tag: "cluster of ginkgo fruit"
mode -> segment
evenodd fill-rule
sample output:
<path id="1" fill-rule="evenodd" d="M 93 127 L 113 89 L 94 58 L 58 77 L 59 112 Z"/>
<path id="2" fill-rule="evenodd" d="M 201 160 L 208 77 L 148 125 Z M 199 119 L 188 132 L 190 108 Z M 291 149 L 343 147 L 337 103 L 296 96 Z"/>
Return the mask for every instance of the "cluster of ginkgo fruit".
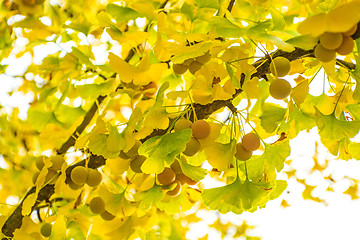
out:
<path id="1" fill-rule="evenodd" d="M 95 214 L 100 214 L 101 218 L 106 221 L 110 221 L 114 219 L 116 217 L 113 215 L 105 209 L 105 201 L 99 196 L 92 198 L 88 204 L 91 211 Z"/>
<path id="2" fill-rule="evenodd" d="M 288 81 L 279 77 L 283 77 L 285 76 L 290 72 L 291 66 L 290 62 L 287 58 L 283 57 L 277 57 L 273 59 L 272 60 L 270 64 L 270 72 L 277 78 L 273 80 L 272 80 L 269 87 L 269 92 L 272 97 L 276 99 L 281 100 L 286 98 L 290 95 L 292 87 Z"/>
<path id="3" fill-rule="evenodd" d="M 351 36 L 357 31 L 357 24 L 347 31 L 343 32 L 326 32 L 320 35 L 319 39 L 319 43 L 317 45 L 314 50 L 314 54 L 317 59 L 322 62 L 330 62 L 336 58 L 336 53 L 342 55 L 346 55 L 350 54 L 353 50 L 354 46 L 354 41 Z"/>
<path id="4" fill-rule="evenodd" d="M 67 179 L 67 184 L 68 182 L 69 187 L 75 190 L 81 188 L 85 183 L 89 186 L 91 187 L 95 187 L 99 185 L 101 183 L 102 179 L 102 175 L 98 170 L 84 167 L 85 166 L 76 166 L 71 170 L 70 175 L 70 179 Z"/>
<path id="5" fill-rule="evenodd" d="M 211 55 L 208 53 L 204 53 L 203 55 L 193 58 L 186 59 L 183 63 L 177 64 L 173 64 L 173 70 L 177 75 L 181 75 L 187 72 L 188 69 L 190 73 L 194 74 L 205 64 L 211 60 Z"/>
<path id="6" fill-rule="evenodd" d="M 241 142 L 237 143 L 236 147 L 236 151 L 235 156 L 238 160 L 245 161 L 251 158 L 253 151 L 257 150 L 260 146 L 260 139 L 258 135 L 255 133 L 251 132 L 246 134 L 242 137 Z"/>

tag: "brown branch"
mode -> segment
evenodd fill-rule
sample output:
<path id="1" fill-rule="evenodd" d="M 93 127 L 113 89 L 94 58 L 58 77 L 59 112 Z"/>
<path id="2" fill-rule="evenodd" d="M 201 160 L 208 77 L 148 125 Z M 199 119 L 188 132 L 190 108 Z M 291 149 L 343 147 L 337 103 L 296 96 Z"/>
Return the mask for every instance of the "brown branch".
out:
<path id="1" fill-rule="evenodd" d="M 98 107 L 106 97 L 107 96 L 99 96 L 96 100 L 96 101 L 92 106 L 88 112 L 86 114 L 83 121 L 82 122 L 76 129 L 66 142 L 57 150 L 57 154 L 61 155 L 66 153 L 69 148 L 74 145 L 77 137 L 83 132 L 94 116 L 98 109 Z"/>
<path id="2" fill-rule="evenodd" d="M 233 7 L 235 3 L 235 0 L 230 0 L 230 2 L 227 8 L 228 11 L 231 12 Z"/>
<path id="3" fill-rule="evenodd" d="M 6 221 L 2 227 L 2 231 L 6 236 L 13 237 L 13 233 L 15 229 L 20 228 L 22 224 L 22 220 L 24 216 L 22 214 L 22 206 L 25 199 L 36 191 L 36 187 L 34 185 L 27 193 L 21 202 L 16 208 Z M 31 210 L 32 212 L 38 205 L 38 204 L 45 200 L 48 200 L 54 193 L 54 185 L 46 185 L 39 191 L 36 202 L 35 203 Z"/>

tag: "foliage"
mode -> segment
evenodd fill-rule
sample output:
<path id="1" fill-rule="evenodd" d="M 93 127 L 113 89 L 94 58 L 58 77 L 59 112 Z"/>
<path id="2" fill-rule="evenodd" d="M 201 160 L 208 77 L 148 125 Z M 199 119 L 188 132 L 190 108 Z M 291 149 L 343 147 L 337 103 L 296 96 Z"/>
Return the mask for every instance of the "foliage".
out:
<path id="1" fill-rule="evenodd" d="M 334 1 L 184 0 L 131 0 L 119 1 L 81 0 L 77 1 L 1 0 L 0 15 L 0 76 L 6 77 L 16 61 L 30 59 L 26 64 L 17 64 L 15 78 L 22 83 L 10 90 L 9 96 L 32 96 L 25 118 L 21 108 L 4 106 L 0 110 L 0 151 L 5 167 L 0 168 L 0 220 L 3 239 L 45 239 L 49 233 L 49 239 L 185 239 L 191 223 L 199 221 L 196 212 L 202 210 L 239 214 L 265 207 L 268 201 L 279 197 L 288 184 L 277 177 L 290 153 L 290 141 L 302 131 L 317 127 L 321 141 L 331 154 L 342 160 L 359 158 L 359 142 L 353 141 L 360 129 L 360 98 L 358 56 L 360 9 L 360 1 Z M 262 141 L 259 149 L 251 151 L 242 148 L 248 159 L 243 161 L 238 151 L 243 135 L 254 131 Z M 329 32 L 336 32 L 340 44 L 333 49 L 328 49 L 322 45 Z M 247 229 L 253 228 L 245 223 L 236 227 L 235 238 L 259 239 L 246 234 Z M 218 229 L 224 238 L 230 225 L 217 221 L 208 227 Z M 202 119 L 206 121 L 199 130 L 202 137 L 193 137 L 192 123 Z M 312 187 L 300 180 L 306 187 L 303 198 L 322 202 L 311 195 Z M 90 201 L 98 196 L 104 201 L 105 208 L 90 207 Z M 322 78 L 323 90 L 321 95 L 315 95 L 312 91 Z M 279 72 L 285 78 L 269 93 L 269 85 L 278 79 Z M 357 181 L 345 193 L 356 199 Z M 13 207 L 4 203 L 14 197 L 21 199 L 18 205 Z M 78 166 L 84 166 L 80 177 L 71 171 Z M 97 169 L 94 173 L 97 179 L 89 181 L 90 169 Z M 277 58 L 282 60 L 285 70 L 271 60 Z M 313 171 L 325 169 L 316 162 Z M 209 179 L 217 182 L 217 187 L 208 185 Z M 294 176 L 294 172 L 289 170 L 288 177 Z M 324 71 L 324 78 L 320 77 L 319 71 Z"/>

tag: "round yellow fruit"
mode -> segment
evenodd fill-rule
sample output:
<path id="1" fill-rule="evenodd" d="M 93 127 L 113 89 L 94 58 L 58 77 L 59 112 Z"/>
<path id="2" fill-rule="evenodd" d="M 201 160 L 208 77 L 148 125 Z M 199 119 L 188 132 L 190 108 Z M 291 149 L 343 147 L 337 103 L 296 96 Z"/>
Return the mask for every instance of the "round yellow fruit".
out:
<path id="1" fill-rule="evenodd" d="M 290 62 L 287 58 L 283 57 L 275 57 L 270 64 L 270 70 L 273 75 L 278 77 L 282 77 L 287 75 L 290 71 L 291 65 L 290 66 Z"/>
<path id="2" fill-rule="evenodd" d="M 338 48 L 341 44 L 343 40 L 343 35 L 340 33 L 338 33 L 326 32 L 321 35 L 320 36 L 320 42 L 323 47 L 328 49 L 330 50 L 334 50 Z"/>
<path id="3" fill-rule="evenodd" d="M 324 47 L 320 44 L 319 44 L 315 47 L 314 52 L 314 54 L 317 59 L 322 62 L 329 62 L 335 59 L 336 58 L 336 54 L 335 50 L 330 50 Z"/>
<path id="4" fill-rule="evenodd" d="M 290 95 L 291 91 L 291 86 L 289 82 L 283 79 L 276 79 L 272 81 L 269 88 L 269 92 L 272 97 L 276 99 L 280 100 L 284 99 Z"/>

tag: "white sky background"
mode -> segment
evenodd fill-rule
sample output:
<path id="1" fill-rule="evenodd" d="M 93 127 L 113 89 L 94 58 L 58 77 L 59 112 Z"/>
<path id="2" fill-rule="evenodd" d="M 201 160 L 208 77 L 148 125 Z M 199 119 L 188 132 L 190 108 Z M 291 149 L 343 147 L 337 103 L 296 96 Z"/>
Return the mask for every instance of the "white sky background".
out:
<path id="1" fill-rule="evenodd" d="M 302 193 L 305 187 L 293 178 L 288 181 L 289 186 L 280 198 L 269 202 L 265 208 L 252 213 L 245 213 L 241 215 L 228 214 L 221 217 L 225 222 L 228 220 L 241 224 L 242 220 L 246 220 L 251 225 L 256 225 L 255 229 L 250 231 L 251 235 L 260 237 L 264 240 L 336 240 L 340 239 L 355 240 L 360 239 L 359 217 L 360 213 L 360 200 L 351 200 L 350 196 L 342 194 L 350 185 L 350 181 L 342 178 L 348 176 L 360 180 L 360 163 L 355 160 L 344 161 L 340 160 L 330 160 L 329 169 L 323 173 L 335 171 L 331 176 L 339 182 L 334 187 L 335 192 L 325 192 L 327 186 L 319 172 L 308 176 L 308 171 L 312 168 L 315 140 L 319 140 L 317 134 L 317 130 L 313 129 L 309 133 L 301 132 L 297 138 L 290 140 L 292 165 L 297 171 L 297 178 L 306 179 L 307 184 L 318 186 L 313 193 L 318 193 L 320 198 L 325 198 L 328 206 L 309 200 L 303 200 Z M 24 95 L 19 93 L 9 96 L 8 92 L 21 85 L 22 80 L 13 76 L 24 74 L 19 66 L 27 66 L 31 61 L 30 55 L 26 55 L 20 59 L 13 58 L 6 60 L 11 63 L 7 70 L 5 75 L 0 75 L 0 105 L 11 107 L 20 106 L 21 117 L 25 117 L 28 104 L 33 98 L 31 94 Z M 198 228 L 196 223 L 193 228 L 193 233 L 189 237 L 201 237 L 208 232 L 211 240 L 220 239 L 220 235 L 215 231 L 210 231 L 201 224 Z M 310 84 L 311 94 L 320 96 L 323 86 L 322 79 L 316 79 Z M 210 215 L 199 212 L 199 216 L 205 218 L 206 223 L 210 224 L 217 219 L 215 214 Z M 320 162 L 326 158 L 333 159 L 324 147 L 320 147 Z M 280 207 L 283 198 L 292 206 L 286 208 Z M 279 179 L 286 179 L 285 173 L 279 173 Z M 319 76 L 324 76 L 320 72 Z"/>

